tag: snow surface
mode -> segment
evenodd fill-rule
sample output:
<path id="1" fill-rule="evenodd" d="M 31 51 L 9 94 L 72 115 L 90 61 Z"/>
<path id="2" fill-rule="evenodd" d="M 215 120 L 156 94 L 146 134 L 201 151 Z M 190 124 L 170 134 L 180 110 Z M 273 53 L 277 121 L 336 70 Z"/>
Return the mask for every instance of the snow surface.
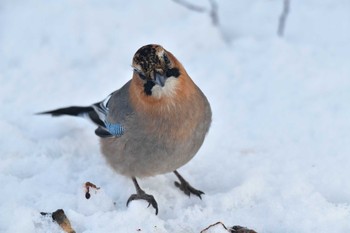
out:
<path id="1" fill-rule="evenodd" d="M 350 2 L 346 0 L 291 0 L 291 11 L 287 21 L 285 36 L 279 39 L 276 34 L 278 18 L 282 10 L 282 0 L 218 0 L 220 25 L 214 27 L 208 14 L 193 12 L 171 1 L 113 0 L 26 0 L 1 0 L 0 5 L 0 149 L 0 233 L 63 232 L 50 218 L 40 216 L 41 211 L 52 212 L 60 208 L 64 209 L 76 232 L 142 232 L 197 233 L 211 224 L 221 221 L 227 226 L 240 225 L 262 232 L 281 233 L 350 232 L 350 12 Z M 131 79 L 131 57 L 140 46 L 157 42 L 174 53 L 210 100 L 213 112 L 213 124 L 203 146 L 196 157 L 179 171 L 196 187 L 206 192 L 202 201 L 195 197 L 188 198 L 174 187 L 175 175 L 168 174 L 140 180 L 140 185 L 149 193 L 154 195 L 159 205 L 159 216 L 142 201 L 133 201 L 127 209 L 125 202 L 135 190 L 130 180 L 115 173 L 101 156 L 93 125 L 86 121 L 69 117 L 55 118 L 34 115 L 34 113 L 70 105 L 88 105 L 102 99 Z M 92 191 L 90 200 L 85 199 L 83 185 L 87 180 L 102 188 L 96 192 Z M 197 5 L 209 7 L 208 1 L 193 1 Z"/>

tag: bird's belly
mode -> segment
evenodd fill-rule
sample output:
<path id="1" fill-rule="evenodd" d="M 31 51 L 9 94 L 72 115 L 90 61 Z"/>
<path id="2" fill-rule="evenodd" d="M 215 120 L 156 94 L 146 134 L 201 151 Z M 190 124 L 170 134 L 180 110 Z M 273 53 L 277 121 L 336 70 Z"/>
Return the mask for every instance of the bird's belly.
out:
<path id="1" fill-rule="evenodd" d="M 131 139 L 127 137 L 113 138 L 109 138 L 101 139 L 101 149 L 108 162 L 115 171 L 126 176 L 144 177 L 171 172 L 182 166 L 192 159 L 202 144 L 205 134 L 201 135 L 195 135 L 190 139 L 175 143 L 171 141 L 163 140 L 161 138 L 153 139 L 148 137 L 138 138 L 133 138 Z"/>

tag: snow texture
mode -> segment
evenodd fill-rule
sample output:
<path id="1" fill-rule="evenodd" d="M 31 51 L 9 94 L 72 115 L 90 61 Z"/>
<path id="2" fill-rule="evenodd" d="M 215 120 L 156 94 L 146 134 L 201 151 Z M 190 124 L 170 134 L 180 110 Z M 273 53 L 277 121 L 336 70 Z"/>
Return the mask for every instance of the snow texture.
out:
<path id="1" fill-rule="evenodd" d="M 350 13 L 350 2 L 346 0 L 292 0 L 283 39 L 277 36 L 278 19 L 282 9 L 283 0 L 218 0 L 219 26 L 214 27 L 208 14 L 192 11 L 172 1 L 112 0 L 1 0 L 0 5 L 0 88 L 0 232 L 21 233 L 63 232 L 58 225 L 39 213 L 63 209 L 78 233 L 107 232 L 195 233 L 220 220 L 227 226 L 240 225 L 261 232 L 271 233 L 350 232 Z M 195 187 L 206 192 L 202 199 L 184 196 L 172 183 L 177 179 L 172 173 L 140 180 L 140 185 L 158 201 L 160 214 L 154 216 L 154 210 L 143 201 L 134 201 L 126 208 L 126 200 L 135 191 L 131 180 L 117 174 L 109 167 L 99 151 L 98 141 L 91 123 L 82 119 L 69 117 L 53 118 L 33 113 L 71 105 L 87 105 L 99 101 L 131 79 L 131 59 L 137 48 L 150 43 L 160 44 L 177 56 L 193 79 L 208 97 L 213 111 L 213 123 L 204 144 L 196 157 L 179 171 Z M 102 188 L 96 191 L 91 190 L 91 199 L 85 199 L 83 184 L 89 181 Z M 209 1 L 192 1 L 192 3 L 209 8 Z"/>

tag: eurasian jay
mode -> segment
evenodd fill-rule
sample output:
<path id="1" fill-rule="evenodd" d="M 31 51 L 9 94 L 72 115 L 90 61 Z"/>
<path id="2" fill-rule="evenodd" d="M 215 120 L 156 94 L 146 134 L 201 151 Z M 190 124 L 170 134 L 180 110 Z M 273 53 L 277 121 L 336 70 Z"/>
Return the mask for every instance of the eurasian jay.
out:
<path id="1" fill-rule="evenodd" d="M 174 184 L 188 195 L 193 194 L 201 198 L 203 192 L 192 187 L 176 170 L 190 161 L 199 150 L 210 127 L 212 115 L 210 105 L 206 97 L 189 76 L 183 66 L 174 55 L 159 45 L 151 44 L 142 47 L 136 52 L 132 60 L 133 74 L 132 79 L 119 89 L 102 101 L 86 107 L 69 107 L 41 113 L 55 116 L 66 115 L 87 117 L 98 126 L 95 132 L 100 138 L 101 151 L 112 168 L 118 173 L 131 178 L 136 188 L 136 194 L 132 194 L 127 201 L 127 206 L 130 201 L 142 199 L 146 201 L 155 208 L 157 215 L 158 211 L 158 205 L 153 196 L 146 193 L 139 187 L 136 177 L 141 178 L 172 172 L 176 175 L 179 181 Z"/>

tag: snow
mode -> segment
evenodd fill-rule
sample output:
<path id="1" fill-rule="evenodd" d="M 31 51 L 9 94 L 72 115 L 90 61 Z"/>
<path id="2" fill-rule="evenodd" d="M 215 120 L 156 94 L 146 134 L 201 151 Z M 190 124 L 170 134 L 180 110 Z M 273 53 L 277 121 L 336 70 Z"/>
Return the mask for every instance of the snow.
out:
<path id="1" fill-rule="evenodd" d="M 50 1 L 38 1 L 2 0 L 0 4 L 0 102 L 1 106 L 0 123 L 0 232 L 62 232 L 58 225 L 39 213 L 64 209 L 76 232 L 177 232 L 196 233 L 221 220 L 226 226 L 241 225 L 260 232 L 278 233 L 283 232 L 350 232 L 350 169 L 350 64 L 350 2 L 346 0 L 327 0 L 291 1 L 291 11 L 288 17 L 284 37 L 277 37 L 278 18 L 282 10 L 282 1 L 224 0 L 218 1 L 220 26 L 214 27 L 208 14 L 193 12 L 171 1 L 74 0 Z M 213 111 L 213 123 L 204 144 L 196 157 L 179 171 L 194 186 L 204 191 L 203 201 L 195 197 L 188 198 L 174 187 L 175 175 L 167 174 L 140 180 L 141 187 L 154 196 L 159 204 L 159 215 L 143 201 L 133 201 L 127 209 L 125 202 L 134 191 L 132 181 L 115 173 L 101 156 L 93 125 L 86 121 L 69 117 L 56 118 L 34 115 L 34 113 L 70 105 L 87 105 L 103 99 L 131 78 L 131 57 L 140 46 L 151 43 L 160 44 L 177 56 L 193 79 L 208 97 Z M 96 191 L 92 190 L 90 199 L 85 199 L 83 184 L 89 181 L 102 188 Z M 209 7 L 208 1 L 190 1 L 201 6 Z M 220 229 L 211 232 L 224 232 Z"/>

